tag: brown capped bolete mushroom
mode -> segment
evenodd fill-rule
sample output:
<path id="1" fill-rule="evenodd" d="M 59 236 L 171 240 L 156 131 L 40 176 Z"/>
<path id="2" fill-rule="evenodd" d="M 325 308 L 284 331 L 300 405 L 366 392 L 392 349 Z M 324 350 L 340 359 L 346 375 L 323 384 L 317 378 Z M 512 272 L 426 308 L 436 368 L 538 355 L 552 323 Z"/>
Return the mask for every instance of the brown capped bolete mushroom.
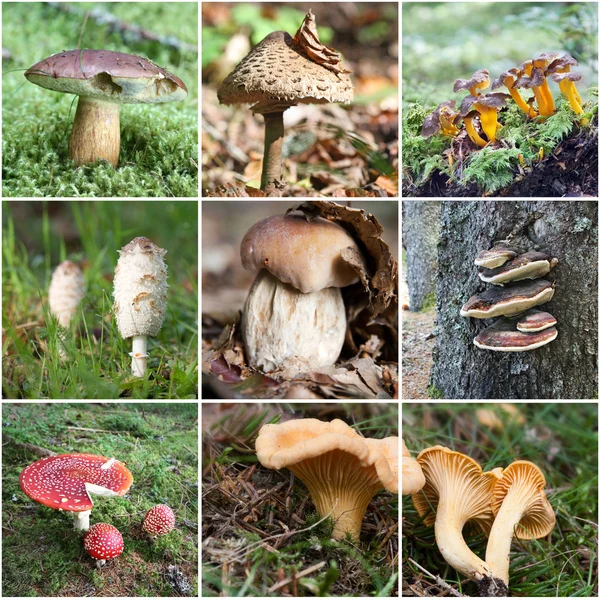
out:
<path id="1" fill-rule="evenodd" d="M 514 319 L 508 319 L 502 318 L 482 331 L 474 338 L 473 342 L 478 348 L 486 350 L 505 352 L 523 352 L 536 349 L 550 343 L 557 337 L 558 333 L 557 329 L 552 326 L 536 331 L 524 331 L 518 328 Z"/>
<path id="2" fill-rule="evenodd" d="M 411 455 L 411 454 L 402 438 L 402 495 L 409 495 L 418 492 L 425 484 L 425 478 L 419 464 Z"/>
<path id="3" fill-rule="evenodd" d="M 554 294 L 554 284 L 544 279 L 538 279 L 501 288 L 497 287 L 491 288 L 480 294 L 472 296 L 463 306 L 460 311 L 460 316 L 484 319 L 500 316 L 509 316 L 517 314 L 535 306 L 545 303 L 551 300 Z"/>
<path id="4" fill-rule="evenodd" d="M 491 507 L 492 493 L 498 479 L 500 470 L 483 473 L 480 465 L 470 457 L 442 446 L 435 446 L 423 450 L 416 458 L 423 471 L 426 482 L 424 487 L 412 496 L 414 505 L 420 516 L 425 516 L 424 521 L 426 525 L 434 525 L 436 542 L 441 553 L 448 564 L 471 580 L 480 581 L 492 574 L 490 567 L 469 549 L 462 535 L 463 526 L 470 520 L 485 532 L 489 531 L 493 518 Z"/>
<path id="5" fill-rule="evenodd" d="M 284 31 L 272 32 L 257 45 L 226 78 L 217 93 L 220 104 L 253 104 L 252 112 L 263 115 L 265 122 L 265 139 L 261 189 L 269 194 L 280 195 L 277 190 L 281 187 L 282 167 L 282 149 L 284 134 L 283 114 L 288 108 L 300 104 L 326 103 L 337 102 L 348 104 L 353 100 L 353 87 L 348 70 L 342 66 L 340 53 L 320 43 L 314 16 L 310 9 L 294 38 Z"/>
<path id="6" fill-rule="evenodd" d="M 459 118 L 459 113 L 455 110 L 456 100 L 449 100 L 439 104 L 433 112 L 425 118 L 421 132 L 422 137 L 430 137 L 437 133 L 447 136 L 453 136 L 460 133 L 456 123 Z"/>
<path id="7" fill-rule="evenodd" d="M 93 507 L 92 494 L 108 497 L 122 496 L 127 493 L 134 479 L 124 464 L 113 458 L 109 459 L 102 456 L 87 454 L 65 454 L 43 458 L 27 466 L 20 474 L 20 486 L 24 493 L 32 499 L 46 506 L 59 510 L 74 512 L 74 529 L 79 530 L 88 530 L 91 511 Z"/>
<path id="8" fill-rule="evenodd" d="M 363 516 L 372 497 L 384 488 L 393 493 L 398 494 L 398 438 L 366 439 L 341 420 L 326 422 L 315 419 L 299 419 L 279 424 L 267 424 L 262 427 L 256 441 L 257 458 L 264 467 L 277 470 L 287 468 L 305 483 L 320 517 L 330 517 L 334 524 L 332 536 L 336 539 L 343 539 L 348 533 L 355 541 L 359 538 Z"/>
<path id="9" fill-rule="evenodd" d="M 504 264 L 508 261 L 516 257 L 519 253 L 517 249 L 505 245 L 499 244 L 489 250 L 485 250 L 478 253 L 474 261 L 474 265 L 482 267 L 492 269 L 500 266 Z"/>
<path id="10" fill-rule="evenodd" d="M 30 82 L 53 91 L 78 95 L 79 99 L 69 143 L 69 156 L 78 165 L 85 165 L 104 160 L 117 167 L 120 150 L 120 104 L 161 103 L 183 100 L 187 97 L 187 88 L 179 78 L 142 57 L 113 51 L 84 49 L 66 51 L 51 56 L 35 64 L 25 72 L 25 76 Z"/>
<path id="11" fill-rule="evenodd" d="M 342 257 L 342 252 L 348 249 L 357 260 L 365 262 L 354 240 L 342 226 L 320 217 L 309 219 L 294 212 L 284 216 L 275 216 L 264 219 L 253 225 L 242 240 L 241 259 L 243 267 L 250 270 L 260 270 L 250 290 L 243 310 L 242 333 L 250 365 L 264 371 L 283 370 L 290 376 L 320 367 L 333 365 L 341 352 L 346 330 L 345 308 L 340 289 L 359 281 L 356 272 Z"/>
<path id="12" fill-rule="evenodd" d="M 479 271 L 479 277 L 482 281 L 496 285 L 502 285 L 508 282 L 539 278 L 545 275 L 558 264 L 558 260 L 542 252 L 531 251 L 523 254 L 515 258 L 499 267 L 492 269 L 483 269 Z"/>
<path id="13" fill-rule="evenodd" d="M 510 552 L 511 543 L 514 535 L 521 540 L 530 540 L 544 537 L 552 531 L 555 525 L 555 515 L 544 491 L 546 483 L 544 476 L 540 469 L 532 462 L 519 460 L 512 463 L 504 470 L 493 491 L 491 506 L 495 517 L 490 533 L 486 553 L 486 561 L 490 568 L 494 579 L 501 581 L 508 592 Z"/>
<path id="14" fill-rule="evenodd" d="M 513 68 L 500 74 L 500 75 L 497 79 L 493 81 L 492 90 L 494 90 L 504 85 L 508 89 L 511 96 L 519 108 L 531 118 L 537 117 L 537 112 L 523 99 L 518 90 L 513 86 L 519 77 L 519 69 Z"/>

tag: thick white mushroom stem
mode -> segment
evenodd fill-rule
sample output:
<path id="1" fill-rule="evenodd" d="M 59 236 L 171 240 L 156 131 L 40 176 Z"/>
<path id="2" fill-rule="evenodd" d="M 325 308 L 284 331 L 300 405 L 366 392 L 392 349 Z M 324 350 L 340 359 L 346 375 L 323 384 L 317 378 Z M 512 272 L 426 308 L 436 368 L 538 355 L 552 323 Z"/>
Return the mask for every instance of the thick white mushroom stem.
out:
<path id="1" fill-rule="evenodd" d="M 132 358 L 132 372 L 133 376 L 143 377 L 147 368 L 147 336 L 134 336 L 132 339 L 132 350 L 131 354 Z"/>
<path id="2" fill-rule="evenodd" d="M 117 168 L 120 150 L 120 104 L 96 99 L 80 95 L 69 143 L 69 157 L 78 165 L 85 165 L 92 164 L 101 160 L 105 160 Z"/>
<path id="3" fill-rule="evenodd" d="M 74 529 L 80 531 L 88 531 L 90 526 L 89 524 L 89 520 L 91 513 L 91 509 L 86 511 L 76 512 L 74 514 Z"/>

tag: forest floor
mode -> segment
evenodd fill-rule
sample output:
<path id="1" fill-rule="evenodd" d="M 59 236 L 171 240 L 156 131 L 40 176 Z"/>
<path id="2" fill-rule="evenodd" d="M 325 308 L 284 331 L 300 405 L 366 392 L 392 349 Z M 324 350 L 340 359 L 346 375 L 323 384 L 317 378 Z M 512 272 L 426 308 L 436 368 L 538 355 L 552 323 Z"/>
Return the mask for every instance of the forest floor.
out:
<path id="1" fill-rule="evenodd" d="M 432 334 L 435 320 L 435 308 L 422 312 L 413 312 L 406 310 L 402 311 L 403 332 L 402 337 L 402 399 L 429 399 L 428 389 L 432 360 L 432 351 L 436 340 Z"/>

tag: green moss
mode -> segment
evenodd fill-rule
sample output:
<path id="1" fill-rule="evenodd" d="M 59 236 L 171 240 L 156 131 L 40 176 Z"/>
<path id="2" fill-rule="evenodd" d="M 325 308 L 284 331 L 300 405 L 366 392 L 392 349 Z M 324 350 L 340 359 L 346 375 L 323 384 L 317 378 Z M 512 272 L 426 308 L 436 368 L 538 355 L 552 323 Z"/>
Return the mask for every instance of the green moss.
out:
<path id="1" fill-rule="evenodd" d="M 428 394 L 429 398 L 434 399 L 440 399 L 444 398 L 444 395 L 442 391 L 434 385 L 430 385 L 427 389 Z"/>
<path id="2" fill-rule="evenodd" d="M 431 292 L 424 297 L 421 310 L 420 312 L 426 312 L 436 307 L 436 296 L 435 292 Z"/>

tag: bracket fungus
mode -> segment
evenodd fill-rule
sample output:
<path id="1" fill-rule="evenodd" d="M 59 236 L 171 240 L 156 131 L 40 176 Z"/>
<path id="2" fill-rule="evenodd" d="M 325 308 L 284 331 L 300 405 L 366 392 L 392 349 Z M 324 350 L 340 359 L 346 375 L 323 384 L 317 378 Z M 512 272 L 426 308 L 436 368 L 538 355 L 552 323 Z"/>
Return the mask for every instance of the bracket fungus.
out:
<path id="1" fill-rule="evenodd" d="M 287 468 L 306 484 L 320 517 L 331 517 L 334 524 L 332 536 L 336 539 L 344 539 L 347 534 L 357 540 L 360 535 L 362 520 L 371 499 L 376 493 L 384 488 L 393 493 L 398 494 L 398 438 L 366 439 L 341 420 L 325 422 L 314 419 L 299 419 L 280 424 L 267 424 L 262 427 L 256 441 L 256 451 L 258 459 L 263 466 L 272 469 Z"/>
<path id="2" fill-rule="evenodd" d="M 281 186 L 282 170 L 282 150 L 284 134 L 283 113 L 289 108 L 299 104 L 329 103 L 334 102 L 349 104 L 353 98 L 353 88 L 349 70 L 343 68 L 340 53 L 320 43 L 314 16 L 310 9 L 294 38 L 284 31 L 277 31 L 270 34 L 257 45 L 226 78 L 217 93 L 220 104 L 253 104 L 252 112 L 263 115 L 265 122 L 265 139 L 261 190 L 274 195 Z"/>
<path id="3" fill-rule="evenodd" d="M 524 332 L 538 332 L 556 326 L 557 321 L 550 313 L 536 310 L 530 310 L 519 318 L 517 324 L 517 330 Z"/>
<path id="4" fill-rule="evenodd" d="M 250 289 L 243 311 L 242 333 L 250 365 L 265 371 L 283 369 L 291 376 L 320 367 L 333 365 L 341 352 L 346 332 L 345 308 L 340 289 L 359 281 L 356 272 L 342 257 L 342 250 L 351 249 L 353 256 L 364 263 L 364 259 L 355 241 L 340 225 L 320 217 L 308 220 L 305 216 L 291 213 L 285 216 L 268 217 L 254 224 L 246 234 L 241 243 L 241 259 L 243 267 L 250 270 L 261 269 Z"/>
<path id="5" fill-rule="evenodd" d="M 556 328 L 552 326 L 548 326 L 540 330 L 524 330 L 515 323 L 515 319 L 509 319 L 501 318 L 492 325 L 481 332 L 475 337 L 473 343 L 480 349 L 504 352 L 523 352 L 533 350 L 550 343 L 558 336 L 558 332 Z"/>
<path id="6" fill-rule="evenodd" d="M 124 542 L 121 533 L 112 525 L 105 523 L 96 523 L 87 532 L 84 537 L 84 548 L 91 557 L 96 559 L 96 566 L 101 568 L 106 562 L 106 560 L 114 558 L 120 555 L 124 549 Z"/>
<path id="7" fill-rule="evenodd" d="M 78 95 L 79 99 L 69 143 L 69 156 L 78 165 L 92 164 L 100 160 L 106 160 L 116 168 L 120 152 L 120 104 L 161 103 L 184 100 L 187 96 L 187 89 L 182 80 L 148 60 L 138 56 L 104 50 L 81 49 L 61 52 L 36 63 L 25 72 L 25 77 L 32 83 L 53 91 Z"/>
<path id="8" fill-rule="evenodd" d="M 434 525 L 436 543 L 442 555 L 448 564 L 470 579 L 476 581 L 491 577 L 492 571 L 488 564 L 471 551 L 463 538 L 462 531 L 466 523 L 471 521 L 485 532 L 489 531 L 493 518 L 491 507 L 492 492 L 500 476 L 501 469 L 483 473 L 479 464 L 470 457 L 442 446 L 433 446 L 422 451 L 416 458 L 425 475 L 426 485 L 418 492 L 412 495 L 413 503 L 420 516 L 424 516 L 425 525 Z"/>
<path id="9" fill-rule="evenodd" d="M 162 326 L 166 312 L 167 290 L 167 268 L 163 258 L 167 251 L 159 247 L 146 237 L 137 237 L 119 251 L 120 255 L 115 271 L 114 282 L 114 309 L 120 334 L 124 339 L 132 337 L 132 375 L 143 377 L 146 371 L 147 361 L 147 336 L 157 336 Z"/>
<path id="10" fill-rule="evenodd" d="M 494 488 L 491 505 L 495 518 L 489 536 L 485 560 L 491 569 L 494 579 L 502 582 L 507 591 L 509 576 L 510 547 L 514 535 L 521 540 L 530 540 L 544 537 L 552 531 L 555 525 L 555 515 L 544 491 L 546 483 L 543 473 L 536 465 L 528 461 L 515 461 L 505 469 Z"/>
<path id="11" fill-rule="evenodd" d="M 525 253 L 494 269 L 482 269 L 479 273 L 479 277 L 482 281 L 496 285 L 502 285 L 507 282 L 524 280 L 529 279 L 536 279 L 545 275 L 558 264 L 558 259 L 549 257 L 546 253 L 533 251 Z"/>
<path id="12" fill-rule="evenodd" d="M 518 255 L 518 251 L 515 249 L 508 246 L 498 245 L 489 250 L 480 251 L 477 255 L 474 261 L 475 265 L 490 269 L 498 267 L 504 264 Z"/>
<path id="13" fill-rule="evenodd" d="M 425 484 L 425 478 L 419 464 L 411 455 L 411 454 L 402 438 L 402 495 L 409 495 L 418 492 Z"/>
<path id="14" fill-rule="evenodd" d="M 27 466 L 20 474 L 20 487 L 26 495 L 37 502 L 54 509 L 74 512 L 74 529 L 79 530 L 88 530 L 91 511 L 93 507 L 92 494 L 108 497 L 122 496 L 127 493 L 134 479 L 124 464 L 113 458 L 109 459 L 102 456 L 87 454 L 65 454 L 43 458 Z"/>

